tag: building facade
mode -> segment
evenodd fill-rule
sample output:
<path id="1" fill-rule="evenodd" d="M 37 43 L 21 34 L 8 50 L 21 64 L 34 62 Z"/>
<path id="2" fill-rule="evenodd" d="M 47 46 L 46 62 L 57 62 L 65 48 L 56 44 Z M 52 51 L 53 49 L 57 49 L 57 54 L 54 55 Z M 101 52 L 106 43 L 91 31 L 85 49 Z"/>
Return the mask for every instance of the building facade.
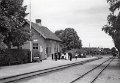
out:
<path id="1" fill-rule="evenodd" d="M 59 52 L 61 49 L 60 45 L 61 41 L 57 36 L 46 27 L 45 27 L 41 25 L 41 21 L 42 20 L 38 19 L 37 18 L 36 23 L 31 22 L 31 26 L 32 40 L 32 50 L 34 51 L 38 51 L 39 52 L 41 56 L 39 56 L 43 59 L 47 59 L 46 58 L 52 55 L 52 53 Z M 24 49 L 30 49 L 30 42 L 29 41 L 25 43 L 22 47 Z M 24 27 L 29 28 L 30 28 L 30 22 L 27 21 L 24 26 Z"/>

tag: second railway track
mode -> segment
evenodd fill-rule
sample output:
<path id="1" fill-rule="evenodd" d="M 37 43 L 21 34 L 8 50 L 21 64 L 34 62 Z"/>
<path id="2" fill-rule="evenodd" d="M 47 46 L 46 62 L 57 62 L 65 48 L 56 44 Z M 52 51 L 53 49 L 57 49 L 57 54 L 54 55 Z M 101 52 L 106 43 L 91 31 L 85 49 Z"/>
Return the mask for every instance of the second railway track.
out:
<path id="1" fill-rule="evenodd" d="M 83 83 L 81 82 L 90 83 L 94 83 L 99 76 L 109 65 L 114 59 L 115 58 L 110 58 L 108 59 L 102 63 L 93 68 L 82 75 L 78 77 L 69 83 Z M 93 72 L 95 75 L 95 77 L 94 75 L 92 79 L 86 78 L 87 75 L 89 75 L 89 77 L 92 76 Z M 103 65 L 104 63 L 105 67 L 101 68 L 103 69 L 97 69 Z M 94 71 L 98 70 L 96 71 L 98 71 L 97 74 L 92 71 Z M 88 79 L 90 81 L 85 80 Z"/>

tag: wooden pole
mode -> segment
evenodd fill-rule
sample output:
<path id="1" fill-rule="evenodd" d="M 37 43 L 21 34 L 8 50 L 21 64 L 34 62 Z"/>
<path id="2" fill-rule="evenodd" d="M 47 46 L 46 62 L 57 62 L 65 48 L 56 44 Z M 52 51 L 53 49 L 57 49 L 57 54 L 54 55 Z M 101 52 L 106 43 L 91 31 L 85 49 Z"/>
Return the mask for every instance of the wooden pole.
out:
<path id="1" fill-rule="evenodd" d="M 30 33 L 32 33 L 31 26 L 31 0 L 30 1 Z M 31 56 L 31 60 L 30 60 L 32 63 L 32 40 L 30 40 L 30 50 L 31 54 L 30 52 Z"/>

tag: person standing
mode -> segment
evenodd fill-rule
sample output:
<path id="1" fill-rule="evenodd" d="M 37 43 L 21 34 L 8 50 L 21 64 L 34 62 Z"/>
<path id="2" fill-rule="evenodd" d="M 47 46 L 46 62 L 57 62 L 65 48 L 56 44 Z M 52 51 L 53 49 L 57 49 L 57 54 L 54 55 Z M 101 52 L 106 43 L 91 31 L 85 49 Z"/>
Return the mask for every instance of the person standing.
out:
<path id="1" fill-rule="evenodd" d="M 57 61 L 57 53 L 55 53 L 55 61 Z"/>
<path id="2" fill-rule="evenodd" d="M 54 53 L 52 53 L 52 61 L 54 58 Z"/>
<path id="3" fill-rule="evenodd" d="M 78 56 L 77 52 L 75 55 L 75 59 L 77 60 Z"/>
<path id="4" fill-rule="evenodd" d="M 58 52 L 58 60 L 60 60 L 61 54 L 61 52 Z"/>
<path id="5" fill-rule="evenodd" d="M 70 51 L 68 54 L 70 58 L 70 61 L 72 61 L 72 53 Z"/>
<path id="6" fill-rule="evenodd" d="M 66 51 L 66 60 L 68 60 L 68 53 Z"/>
<path id="7" fill-rule="evenodd" d="M 62 53 L 61 58 L 63 61 L 64 57 L 64 53 Z"/>
<path id="8" fill-rule="evenodd" d="M 66 61 L 66 53 L 64 53 L 64 58 Z"/>

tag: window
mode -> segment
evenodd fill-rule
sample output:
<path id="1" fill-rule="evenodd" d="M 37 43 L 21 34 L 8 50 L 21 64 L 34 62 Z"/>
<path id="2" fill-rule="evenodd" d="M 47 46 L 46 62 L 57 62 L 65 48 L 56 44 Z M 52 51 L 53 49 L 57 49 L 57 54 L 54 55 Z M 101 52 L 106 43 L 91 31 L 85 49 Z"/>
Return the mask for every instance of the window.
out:
<path id="1" fill-rule="evenodd" d="M 38 49 L 38 43 L 33 43 L 33 49 Z"/>
<path id="2" fill-rule="evenodd" d="M 44 47 L 40 46 L 40 52 L 43 52 L 43 48 Z"/>

